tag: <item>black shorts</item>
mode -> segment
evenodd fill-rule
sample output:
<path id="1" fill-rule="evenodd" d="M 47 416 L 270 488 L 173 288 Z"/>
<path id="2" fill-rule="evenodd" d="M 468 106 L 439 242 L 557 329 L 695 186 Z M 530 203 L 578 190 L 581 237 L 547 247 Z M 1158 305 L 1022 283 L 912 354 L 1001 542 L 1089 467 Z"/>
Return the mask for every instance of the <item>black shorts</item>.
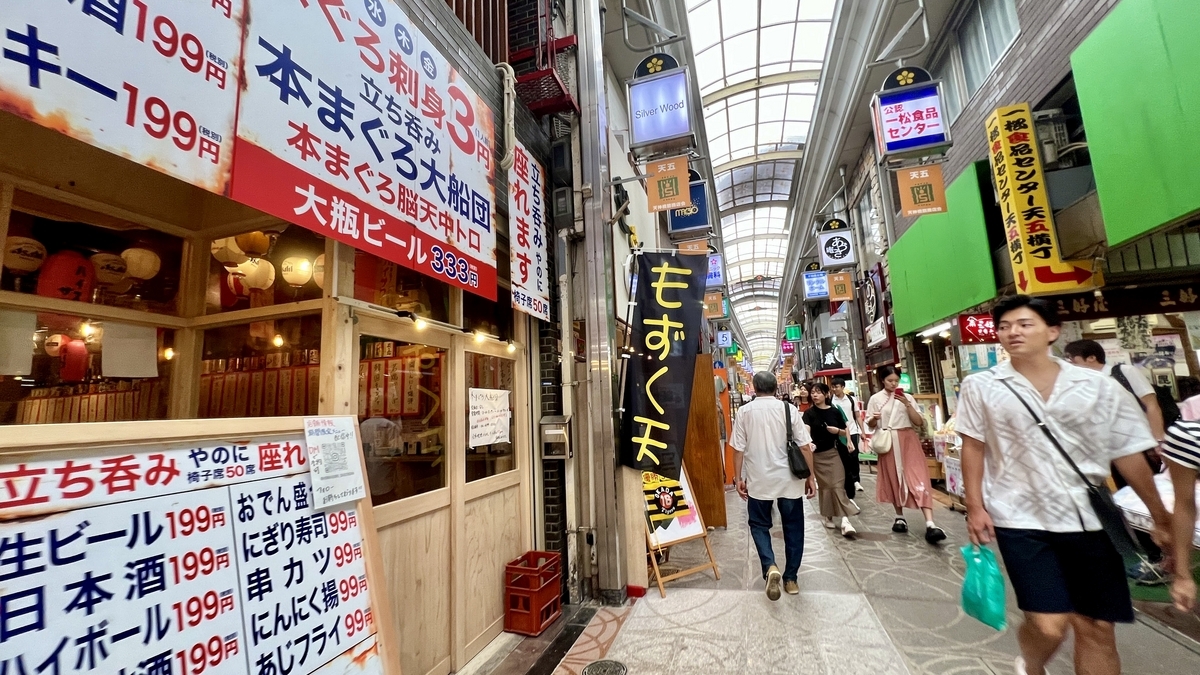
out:
<path id="1" fill-rule="evenodd" d="M 1014 589 L 1020 609 L 1027 612 L 1060 614 L 1075 613 L 1092 619 L 1117 623 L 1131 623 L 1134 616 L 1123 560 L 1104 532 L 1059 533 L 1036 530 L 1000 528 L 996 527 L 997 543 Z"/>

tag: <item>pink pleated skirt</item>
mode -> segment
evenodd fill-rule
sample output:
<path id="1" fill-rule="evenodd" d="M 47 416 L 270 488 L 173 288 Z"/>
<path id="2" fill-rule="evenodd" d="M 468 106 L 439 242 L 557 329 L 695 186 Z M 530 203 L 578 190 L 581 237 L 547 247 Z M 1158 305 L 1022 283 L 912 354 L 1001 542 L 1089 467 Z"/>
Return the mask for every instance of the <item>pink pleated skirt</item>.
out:
<path id="1" fill-rule="evenodd" d="M 894 430 L 893 450 L 878 457 L 877 498 L 878 502 L 911 509 L 933 508 L 933 501 L 929 474 L 920 439 L 915 430 L 909 428 Z M 902 471 L 897 470 L 897 453 L 901 453 L 900 460 Z"/>

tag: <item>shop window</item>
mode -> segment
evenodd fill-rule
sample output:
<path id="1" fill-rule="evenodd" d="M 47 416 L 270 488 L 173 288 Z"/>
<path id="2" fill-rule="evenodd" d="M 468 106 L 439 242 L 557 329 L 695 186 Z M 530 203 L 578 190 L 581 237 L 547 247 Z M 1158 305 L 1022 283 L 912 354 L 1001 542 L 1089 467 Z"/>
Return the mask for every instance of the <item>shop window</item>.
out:
<path id="1" fill-rule="evenodd" d="M 417 316 L 442 322 L 449 322 L 449 309 L 450 287 L 444 283 L 382 259 L 363 251 L 355 251 L 355 277 L 354 298 L 400 311 L 408 311 Z"/>
<path id="2" fill-rule="evenodd" d="M 31 313 L 0 309 L 0 424 L 40 424 L 164 419 L 167 415 L 174 334 L 171 330 L 47 313 Z"/>
<path id="3" fill-rule="evenodd" d="M 465 362 L 469 412 L 468 419 L 468 442 L 466 468 L 466 481 L 470 482 L 516 469 L 513 448 L 514 361 L 505 358 L 467 352 Z"/>
<path id="4" fill-rule="evenodd" d="M 363 336 L 360 341 L 358 412 L 369 485 L 373 503 L 378 505 L 446 487 L 446 417 L 444 395 L 445 349 Z"/>
<path id="5" fill-rule="evenodd" d="M 981 87 L 995 65 L 1017 34 L 1018 26 L 1014 0 L 977 0 L 969 9 L 957 32 L 957 37 L 965 81 L 967 95 L 971 96 Z"/>
<path id="6" fill-rule="evenodd" d="M 0 289 L 53 298 L 143 310 L 167 314 L 175 313 L 182 253 L 182 239 L 122 221 L 41 199 L 18 191 L 15 195 L 3 256 L 3 272 L 0 276 Z M 100 226 L 72 220 L 94 215 Z"/>
<path id="7" fill-rule="evenodd" d="M 497 301 L 493 302 L 469 292 L 463 292 L 463 308 L 464 326 L 467 330 L 492 336 L 502 341 L 512 340 L 513 319 L 510 290 L 497 287 Z"/>
<path id="8" fill-rule="evenodd" d="M 208 314 L 322 298 L 326 275 L 325 258 L 325 238 L 301 227 L 286 226 L 282 231 L 255 231 L 212 241 L 210 246 L 209 271 L 206 300 Z"/>
<path id="9" fill-rule="evenodd" d="M 198 417 L 204 418 L 317 415 L 320 394 L 319 383 L 320 361 L 321 315 L 316 315 L 270 320 L 206 330 L 204 334 L 203 361 L 200 382 Z"/>

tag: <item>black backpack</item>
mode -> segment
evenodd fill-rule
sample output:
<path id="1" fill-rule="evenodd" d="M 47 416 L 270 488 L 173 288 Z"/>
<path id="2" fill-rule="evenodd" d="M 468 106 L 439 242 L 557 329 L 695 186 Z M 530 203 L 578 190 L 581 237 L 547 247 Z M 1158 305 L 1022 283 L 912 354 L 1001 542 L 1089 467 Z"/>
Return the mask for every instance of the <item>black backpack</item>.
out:
<path id="1" fill-rule="evenodd" d="M 1173 397 L 1169 388 L 1152 384 L 1162 414 L 1164 430 L 1168 428 L 1181 418 L 1181 413 L 1177 404 Z M 1121 370 L 1121 365 L 1114 365 L 1111 372 L 1113 377 L 1127 390 L 1132 394 L 1132 387 L 1128 379 Z M 1135 399 L 1145 413 L 1146 408 L 1144 404 L 1135 394 Z"/>

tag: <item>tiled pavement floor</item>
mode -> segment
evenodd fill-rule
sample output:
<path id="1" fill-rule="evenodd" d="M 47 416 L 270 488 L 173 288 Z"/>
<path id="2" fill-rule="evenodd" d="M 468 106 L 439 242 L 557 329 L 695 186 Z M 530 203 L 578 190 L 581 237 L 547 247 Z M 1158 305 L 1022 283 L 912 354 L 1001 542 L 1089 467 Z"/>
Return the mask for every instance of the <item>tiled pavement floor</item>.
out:
<path id="1" fill-rule="evenodd" d="M 891 533 L 892 509 L 874 503 L 871 477 L 863 476 L 867 490 L 856 499 L 864 512 L 854 521 L 860 535 L 851 541 L 823 528 L 811 502 L 807 503 L 805 555 L 799 578 L 802 593 L 772 603 L 765 597 L 757 556 L 747 528 L 745 505 L 733 492 L 726 495 L 730 526 L 709 535 L 722 572 L 719 582 L 708 572 L 669 583 L 665 600 L 653 588 L 630 608 L 602 609 L 555 673 L 578 675 L 589 661 L 605 657 L 626 663 L 632 675 L 788 673 L 955 675 L 1012 674 L 1017 647 L 1013 629 L 1021 617 L 1009 590 L 1009 629 L 999 633 L 964 615 L 958 605 L 964 567 L 958 548 L 967 542 L 964 516 L 938 506 L 935 517 L 950 537 L 941 547 L 928 546 L 923 539 L 923 519 L 919 512 L 906 513 L 912 532 L 904 536 Z M 1200 672 L 1200 648 L 1141 621 L 1117 630 L 1125 675 L 1169 675 Z M 689 542 L 672 549 L 669 567 L 678 569 L 696 564 L 705 556 L 702 542 Z M 1049 671 L 1055 675 L 1073 672 L 1068 644 Z M 777 525 L 774 532 L 776 558 L 782 564 L 783 536 Z"/>

